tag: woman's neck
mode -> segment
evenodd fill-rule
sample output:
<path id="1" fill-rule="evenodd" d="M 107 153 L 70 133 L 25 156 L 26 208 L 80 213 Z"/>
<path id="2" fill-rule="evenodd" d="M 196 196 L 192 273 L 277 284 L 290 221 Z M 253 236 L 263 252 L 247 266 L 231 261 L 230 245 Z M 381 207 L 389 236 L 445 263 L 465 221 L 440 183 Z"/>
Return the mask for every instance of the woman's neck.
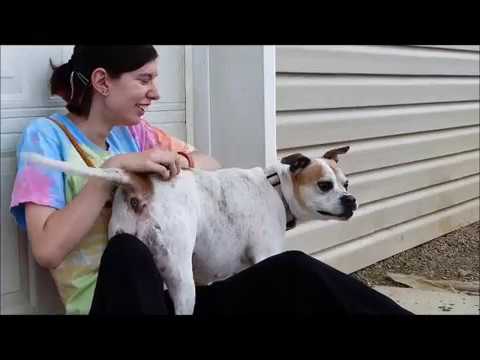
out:
<path id="1" fill-rule="evenodd" d="M 66 114 L 70 120 L 83 132 L 88 139 L 98 146 L 103 149 L 107 149 L 106 139 L 110 132 L 113 126 L 111 125 L 100 117 L 90 114 L 87 116 L 81 116 L 70 113 Z"/>

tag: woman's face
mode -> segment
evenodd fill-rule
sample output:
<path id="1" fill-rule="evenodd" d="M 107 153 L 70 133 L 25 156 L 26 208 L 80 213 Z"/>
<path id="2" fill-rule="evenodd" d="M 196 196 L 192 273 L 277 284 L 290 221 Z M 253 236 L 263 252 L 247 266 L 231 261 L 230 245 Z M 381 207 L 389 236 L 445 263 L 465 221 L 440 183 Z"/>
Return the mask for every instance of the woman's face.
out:
<path id="1" fill-rule="evenodd" d="M 131 72 L 123 73 L 118 79 L 110 79 L 110 87 L 108 96 L 104 100 L 110 116 L 114 120 L 116 125 L 134 125 L 141 121 L 148 107 L 152 102 L 160 98 L 158 91 L 153 80 L 158 76 L 157 69 L 157 61 L 155 60 L 146 64 L 140 68 Z"/>

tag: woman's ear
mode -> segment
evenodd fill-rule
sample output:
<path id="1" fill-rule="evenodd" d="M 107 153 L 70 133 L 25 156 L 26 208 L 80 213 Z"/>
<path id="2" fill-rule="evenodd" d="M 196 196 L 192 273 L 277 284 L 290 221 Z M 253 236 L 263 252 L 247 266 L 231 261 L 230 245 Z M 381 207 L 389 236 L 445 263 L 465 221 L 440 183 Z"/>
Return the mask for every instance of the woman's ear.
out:
<path id="1" fill-rule="evenodd" d="M 110 90 L 110 86 L 109 79 L 107 71 L 103 68 L 97 68 L 92 72 L 91 79 L 92 87 L 99 93 L 105 96 L 109 94 Z"/>

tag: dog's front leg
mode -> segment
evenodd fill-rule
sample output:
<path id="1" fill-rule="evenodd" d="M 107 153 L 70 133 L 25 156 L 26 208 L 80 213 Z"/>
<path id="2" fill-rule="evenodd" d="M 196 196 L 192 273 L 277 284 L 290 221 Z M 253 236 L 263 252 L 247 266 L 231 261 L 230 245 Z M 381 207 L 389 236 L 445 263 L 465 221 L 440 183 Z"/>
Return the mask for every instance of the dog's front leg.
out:
<path id="1" fill-rule="evenodd" d="M 176 315 L 192 315 L 194 311 L 195 301 L 195 286 L 191 262 L 181 261 L 183 262 L 175 263 L 170 269 L 169 274 L 164 278 L 167 285 L 169 294 L 173 302 Z"/>
<path id="2" fill-rule="evenodd" d="M 266 236 L 263 238 L 258 238 L 254 243 L 249 246 L 249 251 L 247 255 L 252 264 L 256 264 L 274 255 L 280 254 L 283 250 L 283 238 L 282 234 L 273 232 L 272 235 Z"/>
<path id="3" fill-rule="evenodd" d="M 155 260 L 157 267 L 161 274 L 168 288 L 169 295 L 173 302 L 176 315 L 189 315 L 193 314 L 195 302 L 195 286 L 192 265 L 192 257 L 193 247 L 184 247 L 172 249 L 165 246 L 160 243 L 156 243 L 153 250 Z M 180 245 L 182 240 L 176 237 L 170 244 Z"/>

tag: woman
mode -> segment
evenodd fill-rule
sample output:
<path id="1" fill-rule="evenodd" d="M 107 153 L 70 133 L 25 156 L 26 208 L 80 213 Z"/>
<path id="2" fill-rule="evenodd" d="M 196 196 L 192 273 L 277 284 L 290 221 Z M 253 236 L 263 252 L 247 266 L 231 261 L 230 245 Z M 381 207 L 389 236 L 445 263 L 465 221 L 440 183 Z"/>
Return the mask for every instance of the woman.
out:
<path id="1" fill-rule="evenodd" d="M 51 158 L 95 166 L 122 168 L 129 171 L 157 173 L 166 180 L 178 175 L 180 169 L 194 166 L 205 169 L 215 169 L 220 166 L 216 160 L 197 151 L 191 146 L 149 125 L 143 119 L 147 107 L 160 97 L 153 81 L 157 75 L 157 54 L 153 46 L 76 46 L 69 62 L 53 69 L 50 91 L 66 100 L 68 113 L 33 120 L 25 130 L 17 150 L 18 170 L 12 195 L 11 210 L 19 225 L 27 231 L 34 257 L 40 265 L 50 270 L 68 314 L 173 314 L 173 306 L 147 247 L 132 235 L 122 234 L 107 240 L 107 227 L 110 211 L 108 204 L 113 190 L 111 183 L 98 179 L 68 175 L 23 163 L 21 152 L 36 152 Z M 270 258 L 234 276 L 206 287 L 198 287 L 194 316 L 236 315 L 255 312 L 306 315 L 325 313 L 375 313 L 397 314 L 408 313 L 389 299 L 365 286 L 356 280 L 300 252 L 290 251 Z"/>

